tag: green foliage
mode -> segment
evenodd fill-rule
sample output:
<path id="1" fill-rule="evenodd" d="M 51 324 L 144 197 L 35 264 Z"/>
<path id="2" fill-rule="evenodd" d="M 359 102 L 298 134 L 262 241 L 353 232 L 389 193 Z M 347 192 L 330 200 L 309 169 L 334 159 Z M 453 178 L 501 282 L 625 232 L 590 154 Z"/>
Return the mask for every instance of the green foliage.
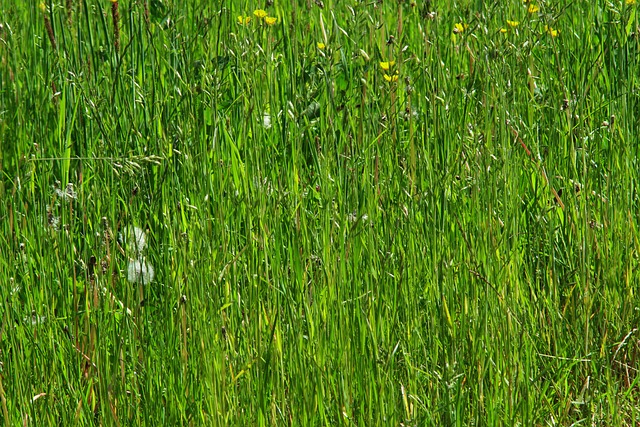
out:
<path id="1" fill-rule="evenodd" d="M 251 2 L 146 0 L 112 1 L 0 2 L 0 419 L 7 425 L 405 425 L 637 425 L 640 419 L 638 361 L 640 352 L 638 143 L 640 128 L 639 26 L 636 2 L 332 1 Z M 271 20 L 253 13 L 263 7 Z"/>

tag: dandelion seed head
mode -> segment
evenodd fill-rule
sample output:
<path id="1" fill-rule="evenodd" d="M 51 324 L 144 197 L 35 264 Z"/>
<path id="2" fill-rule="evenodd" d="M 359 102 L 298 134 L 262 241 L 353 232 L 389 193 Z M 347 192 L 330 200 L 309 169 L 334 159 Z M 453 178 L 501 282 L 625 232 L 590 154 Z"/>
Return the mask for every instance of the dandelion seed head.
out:
<path id="1" fill-rule="evenodd" d="M 130 260 L 128 266 L 128 273 L 127 277 L 129 282 L 133 283 L 137 283 L 148 284 L 152 282 L 155 274 L 153 266 L 144 259 L 146 258 L 141 258 L 143 259 Z"/>
<path id="2" fill-rule="evenodd" d="M 139 254 L 145 249 L 146 245 L 146 234 L 141 228 L 133 226 L 129 229 L 129 233 L 127 243 L 129 246 L 133 247 L 136 253 Z"/>

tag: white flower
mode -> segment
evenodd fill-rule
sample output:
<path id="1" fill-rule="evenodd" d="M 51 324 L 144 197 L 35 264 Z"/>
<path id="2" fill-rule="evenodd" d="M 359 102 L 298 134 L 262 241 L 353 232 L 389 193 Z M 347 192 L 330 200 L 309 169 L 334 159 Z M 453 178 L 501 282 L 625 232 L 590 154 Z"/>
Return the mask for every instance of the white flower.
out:
<path id="1" fill-rule="evenodd" d="M 34 326 L 40 324 L 44 323 L 46 320 L 46 316 L 38 316 L 34 311 L 31 316 L 27 316 L 23 318 L 24 323 L 30 324 Z"/>
<path id="2" fill-rule="evenodd" d="M 365 222 L 368 220 L 368 216 L 366 213 L 360 216 L 359 216 L 357 212 L 353 212 L 353 213 L 348 214 L 347 218 L 348 222 L 352 224 L 355 223 L 360 220 L 360 221 Z"/>
<path id="3" fill-rule="evenodd" d="M 128 281 L 133 283 L 137 283 L 148 284 L 152 282 L 154 277 L 154 269 L 152 265 L 145 260 L 145 258 L 141 258 L 140 260 L 130 260 L 128 266 Z"/>
<path id="4" fill-rule="evenodd" d="M 266 111 L 263 113 L 263 117 L 262 124 L 265 129 L 270 129 L 271 127 L 271 116 L 268 111 L 267 113 Z"/>
<path id="5" fill-rule="evenodd" d="M 57 196 L 66 201 L 72 200 L 77 198 L 77 193 L 75 192 L 73 183 L 68 183 L 65 189 L 63 190 L 57 188 L 56 187 L 54 191 Z"/>

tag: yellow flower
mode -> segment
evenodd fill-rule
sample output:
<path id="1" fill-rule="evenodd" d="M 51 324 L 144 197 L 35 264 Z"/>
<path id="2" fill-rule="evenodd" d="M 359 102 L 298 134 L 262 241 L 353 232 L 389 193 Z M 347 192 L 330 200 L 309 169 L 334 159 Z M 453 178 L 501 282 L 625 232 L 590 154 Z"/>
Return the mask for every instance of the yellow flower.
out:
<path id="1" fill-rule="evenodd" d="M 395 65 L 395 61 L 390 61 L 388 62 L 380 62 L 380 67 L 383 68 L 381 69 L 386 71 L 388 70 Z"/>
<path id="2" fill-rule="evenodd" d="M 396 82 L 398 79 L 398 74 L 389 75 L 385 73 L 384 75 L 384 79 L 388 82 Z"/>
<path id="3" fill-rule="evenodd" d="M 453 33 L 456 34 L 464 32 L 465 28 L 468 26 L 462 23 L 455 23 L 454 26 Z"/>
<path id="4" fill-rule="evenodd" d="M 267 17 L 267 12 L 261 9 L 258 9 L 253 12 L 254 16 L 255 16 L 259 19 L 263 19 L 263 18 Z"/>
<path id="5" fill-rule="evenodd" d="M 634 5 L 636 4 L 636 0 L 626 0 L 626 5 Z"/>
<path id="6" fill-rule="evenodd" d="M 552 37 L 557 37 L 560 31 L 551 27 L 549 27 L 545 25 L 544 30 L 549 33 Z"/>
<path id="7" fill-rule="evenodd" d="M 265 16 L 265 23 L 270 26 L 276 24 L 278 18 L 272 17 L 267 16 L 266 18 Z"/>
<path id="8" fill-rule="evenodd" d="M 44 2 L 39 3 L 39 6 L 38 6 L 41 11 L 41 12 L 45 13 L 47 8 Z"/>
<path id="9" fill-rule="evenodd" d="M 527 11 L 531 14 L 539 12 L 539 6 L 538 6 L 534 4 L 529 4 Z"/>
<path id="10" fill-rule="evenodd" d="M 237 20 L 238 24 L 243 25 L 248 25 L 251 19 L 249 16 L 245 16 L 239 15 L 237 18 Z"/>
<path id="11" fill-rule="evenodd" d="M 519 21 L 515 21 L 507 20 L 506 22 L 508 26 L 514 28 L 518 26 L 519 25 Z"/>
<path id="12" fill-rule="evenodd" d="M 507 28 L 501 28 L 500 31 L 502 33 L 507 33 L 508 29 L 507 31 Z"/>
<path id="13" fill-rule="evenodd" d="M 325 49 L 326 45 L 325 44 L 321 42 L 317 42 L 317 48 L 321 50 Z"/>

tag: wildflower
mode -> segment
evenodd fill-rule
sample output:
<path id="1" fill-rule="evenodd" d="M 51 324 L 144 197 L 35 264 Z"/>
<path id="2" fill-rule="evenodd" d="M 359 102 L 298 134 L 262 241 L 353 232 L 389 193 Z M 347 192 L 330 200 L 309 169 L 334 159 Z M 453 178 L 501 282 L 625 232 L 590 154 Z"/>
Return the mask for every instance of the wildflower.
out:
<path id="1" fill-rule="evenodd" d="M 506 20 L 507 25 L 512 28 L 514 28 L 518 26 L 519 25 L 519 21 L 516 21 Z"/>
<path id="2" fill-rule="evenodd" d="M 325 44 L 321 42 L 317 42 L 317 48 L 321 50 L 324 50 L 326 46 Z"/>
<path id="3" fill-rule="evenodd" d="M 553 38 L 557 37 L 560 31 L 551 27 L 549 27 L 545 25 L 544 30 L 545 28 L 545 32 L 548 32 Z"/>
<path id="4" fill-rule="evenodd" d="M 387 62 L 380 62 L 380 67 L 383 69 L 381 70 L 387 71 L 392 67 L 395 65 L 395 61 L 389 61 Z"/>
<path id="5" fill-rule="evenodd" d="M 368 216 L 366 213 L 359 216 L 357 212 L 351 212 L 353 213 L 349 213 L 347 217 L 347 221 L 351 224 L 355 224 L 359 221 L 365 222 L 368 220 Z"/>
<path id="6" fill-rule="evenodd" d="M 462 33 L 468 26 L 468 25 L 461 23 L 455 23 L 454 26 L 453 33 L 456 34 Z"/>
<path id="7" fill-rule="evenodd" d="M 527 9 L 528 13 L 532 14 L 535 13 L 539 12 L 540 9 L 539 6 L 538 6 L 534 4 L 529 4 L 528 8 Z"/>
<path id="8" fill-rule="evenodd" d="M 507 28 L 501 28 L 500 31 L 502 33 L 507 33 L 508 29 L 507 31 Z"/>
<path id="9" fill-rule="evenodd" d="M 154 277 L 154 270 L 153 266 L 146 261 L 145 258 L 141 258 L 141 260 L 130 260 L 128 266 L 128 281 L 132 283 L 137 283 L 148 284 L 152 282 Z"/>
<path id="10" fill-rule="evenodd" d="M 74 186 L 73 183 L 68 183 L 65 189 L 63 191 L 59 188 L 55 188 L 54 193 L 59 197 L 65 201 L 73 200 L 77 198 L 77 194 L 74 190 Z"/>
<path id="11" fill-rule="evenodd" d="M 37 315 L 35 311 L 33 312 L 32 312 L 31 316 L 27 316 L 23 318 L 23 322 L 35 326 L 44 323 L 46 320 L 46 316 L 41 316 Z"/>
<path id="12" fill-rule="evenodd" d="M 636 0 L 626 0 L 626 5 L 634 5 L 636 4 Z"/>
<path id="13" fill-rule="evenodd" d="M 259 19 L 264 19 L 266 16 L 267 18 L 267 12 L 261 9 L 258 9 L 253 12 L 253 14 Z"/>
<path id="14" fill-rule="evenodd" d="M 47 8 L 44 2 L 40 2 L 38 6 L 38 7 L 41 11 L 41 12 L 45 13 L 47 10 Z"/>
<path id="15" fill-rule="evenodd" d="M 265 129 L 270 129 L 272 125 L 271 120 L 271 116 L 269 112 L 265 111 L 263 114 L 262 125 Z"/>
<path id="16" fill-rule="evenodd" d="M 10 296 L 12 296 L 17 293 L 22 289 L 20 285 L 13 286 L 11 285 L 14 285 L 15 279 L 12 277 L 9 278 L 9 283 L 12 288 L 10 292 L 9 293 Z"/>
<path id="17" fill-rule="evenodd" d="M 243 25 L 248 25 L 251 19 L 249 16 L 245 16 L 239 15 L 237 18 L 237 20 L 238 24 Z"/>
<path id="18" fill-rule="evenodd" d="M 398 78 L 398 74 L 389 75 L 385 73 L 384 75 L 384 79 L 388 82 L 397 82 Z"/>
<path id="19" fill-rule="evenodd" d="M 276 25 L 277 19 L 278 18 L 272 17 L 267 16 L 266 18 L 265 16 L 265 23 L 270 26 Z"/>

